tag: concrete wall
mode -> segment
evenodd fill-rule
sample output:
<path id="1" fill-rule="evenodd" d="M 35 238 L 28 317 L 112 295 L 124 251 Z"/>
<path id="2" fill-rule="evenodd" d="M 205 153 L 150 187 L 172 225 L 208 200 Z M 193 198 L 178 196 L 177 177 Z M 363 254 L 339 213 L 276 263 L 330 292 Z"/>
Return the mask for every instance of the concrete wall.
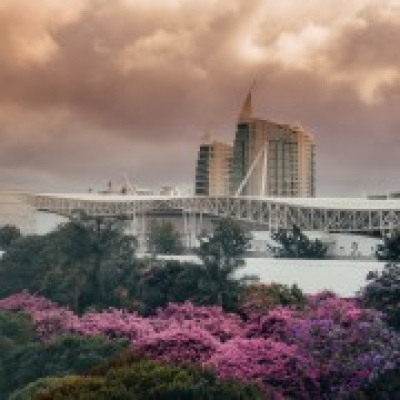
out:
<path id="1" fill-rule="evenodd" d="M 342 233 L 308 232 L 304 232 L 311 240 L 318 239 L 320 240 L 328 246 L 328 256 L 333 258 L 358 259 L 374 259 L 377 247 L 382 241 L 379 239 L 358 235 Z M 272 240 L 270 231 L 258 231 L 252 232 L 253 238 L 251 248 L 251 252 L 267 256 L 272 254 L 268 249 L 268 245 L 272 245 L 275 246 L 277 244 Z"/>

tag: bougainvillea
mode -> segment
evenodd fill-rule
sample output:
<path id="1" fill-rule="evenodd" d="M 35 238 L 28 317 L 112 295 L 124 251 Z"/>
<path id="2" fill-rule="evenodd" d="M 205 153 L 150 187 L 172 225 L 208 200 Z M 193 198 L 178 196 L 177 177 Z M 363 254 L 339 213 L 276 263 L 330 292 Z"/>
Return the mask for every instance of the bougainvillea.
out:
<path id="1" fill-rule="evenodd" d="M 217 351 L 207 364 L 214 367 L 218 371 L 220 378 L 236 378 L 240 380 L 259 383 L 266 392 L 273 392 L 294 397 L 300 399 L 314 399 L 319 398 L 318 372 L 314 367 L 310 359 L 302 355 L 297 346 L 271 340 L 258 338 L 250 339 L 237 338 L 221 345 Z"/>
<path id="2" fill-rule="evenodd" d="M 194 325 L 190 326 L 186 325 L 182 326 L 175 325 L 174 327 L 155 334 L 148 337 L 144 337 L 138 340 L 135 347 L 141 352 L 150 357 L 164 361 L 178 363 L 178 364 L 195 363 L 200 364 L 206 361 L 213 355 L 220 344 L 218 340 L 206 331 Z"/>
<path id="3" fill-rule="evenodd" d="M 234 314 L 224 312 L 221 307 L 214 306 L 202 307 L 195 306 L 188 301 L 183 304 L 169 304 L 166 308 L 160 309 L 153 320 L 154 327 L 157 329 L 164 329 L 172 324 L 176 324 L 181 326 L 186 324 L 195 325 L 205 330 L 223 342 L 232 338 L 243 335 L 245 326 L 240 317 Z"/>
<path id="4" fill-rule="evenodd" d="M 18 311 L 22 311 L 30 315 L 35 325 L 37 335 L 40 340 L 49 340 L 62 334 L 71 332 L 75 326 L 79 323 L 79 318 L 69 310 L 59 306 L 55 303 L 42 297 L 37 296 L 33 296 L 26 292 L 22 292 L 11 296 L 0 301 L 0 309 Z"/>

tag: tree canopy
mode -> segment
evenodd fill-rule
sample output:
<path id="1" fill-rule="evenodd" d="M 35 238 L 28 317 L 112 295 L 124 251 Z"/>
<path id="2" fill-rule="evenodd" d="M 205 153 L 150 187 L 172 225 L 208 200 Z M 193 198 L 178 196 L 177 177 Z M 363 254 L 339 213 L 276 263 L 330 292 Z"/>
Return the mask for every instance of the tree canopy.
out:
<path id="1" fill-rule="evenodd" d="M 205 273 L 206 281 L 209 289 L 210 303 L 218 304 L 227 309 L 236 309 L 240 287 L 242 282 L 233 275 L 240 268 L 244 266 L 243 256 L 250 245 L 251 235 L 243 229 L 240 224 L 230 219 L 220 219 L 215 222 L 213 232 L 200 238 L 200 246 L 198 250 L 198 254 L 202 262 Z"/>
<path id="2" fill-rule="evenodd" d="M 182 253 L 183 247 L 180 234 L 174 226 L 172 222 L 165 221 L 160 223 L 156 222 L 153 222 L 150 227 L 149 244 L 149 249 L 151 253 L 160 254 L 173 254 L 177 255 Z"/>
<path id="3" fill-rule="evenodd" d="M 21 237 L 21 233 L 20 231 L 17 227 L 9 225 L 6 225 L 0 228 L 0 250 L 7 250 L 10 245 L 15 241 Z"/>
<path id="4" fill-rule="evenodd" d="M 400 262 L 400 231 L 395 231 L 397 232 L 392 232 L 383 237 L 383 243 L 378 245 L 376 255 L 379 260 L 393 262 Z"/>
<path id="5" fill-rule="evenodd" d="M 280 230 L 272 233 L 272 239 L 278 243 L 278 246 L 270 246 L 270 248 L 275 257 L 280 258 L 290 258 L 313 259 L 322 259 L 326 257 L 328 248 L 319 239 L 311 240 L 305 235 L 298 226 L 294 225 L 291 230 L 278 229 Z"/>
<path id="6" fill-rule="evenodd" d="M 15 241 L 8 249 L 0 261 L 0 297 L 24 290 L 34 292 L 45 295 L 52 299 L 69 306 L 76 311 L 81 311 L 88 307 L 120 306 L 129 302 L 132 298 L 137 271 L 135 261 L 136 240 L 124 234 L 125 221 L 101 217 L 91 218 L 81 215 L 78 219 L 74 219 L 59 226 L 55 231 L 43 236 L 28 236 Z"/>

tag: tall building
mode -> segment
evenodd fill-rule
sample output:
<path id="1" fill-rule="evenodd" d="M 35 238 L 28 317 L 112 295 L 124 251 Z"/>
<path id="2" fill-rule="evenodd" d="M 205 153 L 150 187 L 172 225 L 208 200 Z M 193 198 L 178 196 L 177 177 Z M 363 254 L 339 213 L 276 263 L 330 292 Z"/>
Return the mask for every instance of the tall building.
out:
<path id="1" fill-rule="evenodd" d="M 240 113 L 233 149 L 232 167 L 230 178 L 230 195 L 268 196 L 275 197 L 315 197 L 315 146 L 313 136 L 298 126 L 292 126 L 252 117 L 252 110 L 251 89 Z"/>
<path id="2" fill-rule="evenodd" d="M 216 196 L 227 196 L 229 193 L 229 182 L 232 153 L 232 146 L 226 143 L 215 141 L 212 142 L 201 144 L 199 150 L 196 172 L 195 191 L 195 195 Z"/>

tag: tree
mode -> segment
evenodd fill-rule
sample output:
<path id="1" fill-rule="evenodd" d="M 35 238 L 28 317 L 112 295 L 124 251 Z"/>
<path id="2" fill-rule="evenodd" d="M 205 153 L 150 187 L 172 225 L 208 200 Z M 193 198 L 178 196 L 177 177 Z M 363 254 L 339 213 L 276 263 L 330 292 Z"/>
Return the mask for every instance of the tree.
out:
<path id="1" fill-rule="evenodd" d="M 127 305 L 133 299 L 137 277 L 137 266 L 135 257 L 136 239 L 124 234 L 125 221 L 121 220 L 102 217 L 90 218 L 82 214 L 79 217 L 59 226 L 55 231 L 43 236 L 30 236 L 22 238 L 14 242 L 0 261 L 0 296 L 5 296 L 25 290 L 44 295 L 63 304 L 71 307 L 75 311 L 81 312 L 88 307 L 103 307 Z"/>
<path id="2" fill-rule="evenodd" d="M 291 230 L 280 229 L 276 232 L 271 233 L 272 239 L 278 243 L 278 246 L 269 246 L 275 257 L 282 258 L 320 259 L 326 258 L 328 248 L 319 239 L 310 240 L 301 230 L 298 226 L 294 225 Z"/>
<path id="3" fill-rule="evenodd" d="M 159 254 L 181 254 L 183 248 L 180 235 L 171 222 L 166 221 L 161 223 L 154 222 L 150 227 L 149 248 L 152 253 Z"/>
<path id="4" fill-rule="evenodd" d="M 140 311 L 146 315 L 152 313 L 161 307 L 165 307 L 169 303 L 181 303 L 189 300 L 196 304 L 210 304 L 206 301 L 209 297 L 207 291 L 207 286 L 205 283 L 206 275 L 202 266 L 198 264 L 173 260 L 167 261 L 152 261 L 152 263 L 146 270 L 142 270 L 138 284 L 138 299 L 140 303 Z"/>
<path id="5" fill-rule="evenodd" d="M 134 289 L 133 283 L 136 279 L 135 257 L 136 243 L 135 239 L 124 234 L 125 222 L 114 218 L 96 217 L 92 218 L 81 214 L 79 218 L 61 226 L 55 233 L 51 248 L 52 266 L 59 265 L 47 276 L 49 283 L 47 287 L 51 292 L 50 298 L 72 306 L 75 311 L 81 311 L 90 306 L 101 307 L 121 305 L 125 298 L 131 299 Z M 52 279 L 60 283 L 56 285 L 51 284 Z M 49 291 L 43 293 L 48 295 Z"/>
<path id="6" fill-rule="evenodd" d="M 383 243 L 378 246 L 376 254 L 378 260 L 393 262 L 400 262 L 400 231 L 396 231 L 389 234 L 383 237 Z"/>
<path id="7" fill-rule="evenodd" d="M 258 389 L 250 384 L 231 380 L 219 380 L 212 371 L 193 366 L 178 366 L 148 359 L 141 355 L 130 352 L 91 371 L 90 375 L 82 376 L 78 379 L 73 378 L 68 382 L 63 383 L 40 396 L 41 400 L 60 399 L 70 399 L 74 398 L 104 400 L 112 399 L 157 400 L 182 399 L 201 400 L 205 399 L 214 400 L 222 399 L 231 400 L 259 400 L 267 398 Z"/>
<path id="8" fill-rule="evenodd" d="M 75 373 L 80 373 L 89 369 L 126 349 L 128 345 L 127 340 L 116 340 L 110 341 L 101 337 L 92 337 L 65 336 L 49 343 L 32 343 L 20 348 L 6 357 L 3 363 L 3 379 L 1 382 L 0 393 L 6 395 L 40 378 L 50 376 L 57 377 L 66 376 Z"/>
<path id="9" fill-rule="evenodd" d="M 0 297 L 4 297 L 26 289 L 32 292 L 42 292 L 45 284 L 45 278 L 50 269 L 51 269 L 46 250 L 48 244 L 47 240 L 48 236 L 43 237 L 35 235 L 23 237 L 12 243 L 8 250 L 0 260 Z"/>
<path id="10" fill-rule="evenodd" d="M 246 250 L 249 248 L 251 237 L 247 232 L 243 230 L 240 224 L 230 219 L 219 219 L 215 224 L 212 235 L 206 235 L 200 238 L 200 245 L 198 254 L 203 263 L 203 267 L 206 274 L 206 283 L 208 286 L 208 292 L 210 296 L 210 303 L 217 304 L 227 309 L 235 309 L 237 305 L 240 288 L 243 281 L 234 278 L 234 274 L 238 269 L 244 265 L 243 257 Z"/>
<path id="11" fill-rule="evenodd" d="M 20 231 L 17 227 L 9 225 L 6 225 L 0 228 L 0 250 L 7 250 L 10 245 L 15 241 L 21 237 L 21 233 Z"/>
<path id="12" fill-rule="evenodd" d="M 306 297 L 297 285 L 293 285 L 290 287 L 286 285 L 276 283 L 272 283 L 268 285 L 264 284 L 254 284 L 246 286 L 242 291 L 240 298 L 240 305 L 239 309 L 241 314 L 247 319 L 253 319 L 264 315 L 273 309 L 279 306 L 284 306 L 296 309 L 301 309 L 305 307 L 306 301 Z"/>
<path id="13" fill-rule="evenodd" d="M 369 283 L 362 289 L 360 294 L 362 303 L 364 306 L 374 308 L 382 312 L 387 323 L 395 329 L 400 330 L 400 264 L 388 263 L 381 272 L 370 272 L 367 277 Z"/>

